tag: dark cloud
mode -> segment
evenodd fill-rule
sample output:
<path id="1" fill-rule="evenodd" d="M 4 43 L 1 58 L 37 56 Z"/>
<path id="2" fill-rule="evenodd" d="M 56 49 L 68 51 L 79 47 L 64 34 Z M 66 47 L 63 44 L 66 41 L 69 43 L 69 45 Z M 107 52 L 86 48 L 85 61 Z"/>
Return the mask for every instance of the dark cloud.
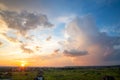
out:
<path id="1" fill-rule="evenodd" d="M 52 24 L 48 21 L 48 20 L 47 16 L 43 14 L 39 14 L 26 11 L 16 12 L 14 11 L 2 10 L 1 9 L 0 14 L 4 20 L 7 24 L 9 28 L 15 29 L 19 31 L 20 33 L 25 34 L 26 32 L 26 31 L 34 29 L 38 27 L 40 27 L 42 29 L 46 28 L 50 28 L 54 25 Z"/>
<path id="2" fill-rule="evenodd" d="M 106 55 L 104 59 L 107 61 L 116 61 L 120 60 L 120 49 L 116 49 L 118 50 L 114 50 L 111 54 L 108 54 L 107 57 Z"/>
<path id="3" fill-rule="evenodd" d="M 75 49 L 68 51 L 69 50 L 64 50 L 63 54 L 66 56 L 74 57 L 86 55 L 89 53 L 86 51 L 74 50 Z"/>
<path id="4" fill-rule="evenodd" d="M 117 61 L 120 60 L 119 58 L 120 57 L 120 48 L 117 49 L 113 47 L 117 45 L 120 45 L 120 37 L 117 37 L 117 36 L 112 37 L 107 35 L 107 36 L 104 35 L 104 36 L 102 35 L 102 36 L 100 36 L 100 38 L 98 38 L 99 43 L 101 45 L 101 47 L 105 48 L 106 50 L 105 50 L 105 53 L 103 55 L 105 55 L 104 58 L 105 61 Z M 101 38 L 101 39 L 100 38 Z"/>
<path id="5" fill-rule="evenodd" d="M 33 53 L 35 52 L 31 49 L 29 48 L 28 47 L 27 49 L 25 44 L 22 44 L 20 47 L 24 54 L 25 53 L 30 53 L 28 54 Z"/>

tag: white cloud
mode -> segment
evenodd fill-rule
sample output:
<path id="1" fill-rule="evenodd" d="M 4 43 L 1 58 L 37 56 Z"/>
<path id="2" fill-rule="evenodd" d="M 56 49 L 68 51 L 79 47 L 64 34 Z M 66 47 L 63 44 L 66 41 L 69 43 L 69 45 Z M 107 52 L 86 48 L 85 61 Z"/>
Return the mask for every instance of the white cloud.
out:
<path id="1" fill-rule="evenodd" d="M 58 19 L 56 19 L 58 23 L 67 23 L 71 21 L 72 19 L 73 21 L 73 18 L 77 17 L 74 15 L 70 15 L 68 16 L 60 16 L 56 18 Z"/>
<path id="2" fill-rule="evenodd" d="M 63 54 L 66 56 L 73 57 L 77 58 L 73 60 L 80 60 L 78 61 L 74 61 L 77 62 L 79 64 L 90 64 L 92 62 L 93 62 L 92 64 L 101 64 L 105 62 L 107 63 L 106 59 L 107 59 L 111 58 L 110 61 L 111 60 L 118 60 L 117 55 L 118 56 L 119 56 L 118 52 L 120 51 L 115 51 L 113 48 L 114 45 L 116 44 L 120 44 L 119 41 L 120 38 L 118 37 L 111 37 L 106 35 L 106 33 L 100 32 L 98 28 L 96 26 L 94 22 L 94 20 L 89 14 L 88 16 L 78 17 L 74 19 L 70 22 L 66 24 L 65 33 L 65 37 L 66 37 L 64 41 L 60 42 L 61 46 L 62 44 Z M 116 55 L 113 55 L 113 53 L 116 53 Z M 112 54 L 114 58 L 112 58 L 111 59 L 112 56 Z M 117 59 L 113 59 L 116 57 Z M 80 53 L 83 52 L 82 54 Z M 117 47 L 118 49 L 118 46 Z M 86 54 L 87 53 L 89 54 Z"/>

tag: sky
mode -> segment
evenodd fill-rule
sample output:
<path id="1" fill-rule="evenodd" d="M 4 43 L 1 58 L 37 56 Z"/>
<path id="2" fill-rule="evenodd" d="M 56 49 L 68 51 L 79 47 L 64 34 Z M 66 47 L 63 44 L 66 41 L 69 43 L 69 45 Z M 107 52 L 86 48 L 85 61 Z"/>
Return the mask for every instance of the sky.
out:
<path id="1" fill-rule="evenodd" d="M 91 66 L 114 65 L 120 65 L 120 9 L 120 1 L 118 0 L 0 0 L 0 66 L 18 66 L 22 65 L 27 66 L 53 67 L 74 66 Z"/>

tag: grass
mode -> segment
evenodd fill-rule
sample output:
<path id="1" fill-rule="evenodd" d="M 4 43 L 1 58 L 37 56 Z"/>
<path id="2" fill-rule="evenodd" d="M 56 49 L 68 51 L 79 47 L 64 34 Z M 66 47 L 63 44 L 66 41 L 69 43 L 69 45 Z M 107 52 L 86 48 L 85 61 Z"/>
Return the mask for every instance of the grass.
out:
<path id="1" fill-rule="evenodd" d="M 56 70 L 46 71 L 44 76 L 45 78 L 45 80 L 102 80 L 102 77 L 106 75 L 114 76 L 116 80 L 120 80 L 120 78 L 119 71 L 116 69 L 110 70 L 112 69 L 101 69 L 103 70 L 95 69 L 79 69 L 75 70 Z"/>
<path id="2" fill-rule="evenodd" d="M 102 80 L 102 77 L 106 75 L 114 76 L 115 78 L 115 80 L 120 80 L 120 68 L 110 68 L 94 69 L 88 69 L 84 68 L 86 69 L 52 69 L 44 70 L 44 75 L 43 75 L 45 79 L 46 80 Z M 34 79 L 37 75 L 37 71 L 32 71 L 27 72 L 12 72 L 12 79 L 15 80 L 34 80 Z"/>
<path id="3" fill-rule="evenodd" d="M 12 79 L 15 80 L 32 80 L 36 77 L 37 73 L 38 72 L 12 72 Z"/>

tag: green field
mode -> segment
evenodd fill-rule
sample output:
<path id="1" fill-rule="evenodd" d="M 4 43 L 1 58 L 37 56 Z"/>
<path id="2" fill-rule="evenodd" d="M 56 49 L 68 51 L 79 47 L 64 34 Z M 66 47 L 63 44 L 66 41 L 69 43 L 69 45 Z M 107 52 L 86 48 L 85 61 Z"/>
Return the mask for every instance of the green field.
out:
<path id="1" fill-rule="evenodd" d="M 46 80 L 102 80 L 102 77 L 106 75 L 113 76 L 115 77 L 115 80 L 120 80 L 120 68 L 102 68 L 98 69 L 92 68 L 94 69 L 88 68 L 89 69 L 85 68 L 81 68 L 77 69 L 48 69 L 44 70 L 44 75 L 43 75 L 45 79 Z M 11 72 L 12 75 L 11 76 L 12 79 L 15 80 L 33 80 L 37 75 L 37 71 L 27 71 L 25 72 Z M 1 77 L 4 78 L 4 76 Z"/>
<path id="2" fill-rule="evenodd" d="M 104 75 L 108 75 L 113 76 L 117 79 L 115 80 L 120 80 L 120 73 L 116 68 L 115 70 L 113 69 L 114 70 L 108 69 L 104 69 L 100 70 L 94 69 L 77 69 L 75 70 L 56 70 L 46 71 L 44 77 L 45 75 L 46 80 L 102 80 L 102 78 Z"/>

